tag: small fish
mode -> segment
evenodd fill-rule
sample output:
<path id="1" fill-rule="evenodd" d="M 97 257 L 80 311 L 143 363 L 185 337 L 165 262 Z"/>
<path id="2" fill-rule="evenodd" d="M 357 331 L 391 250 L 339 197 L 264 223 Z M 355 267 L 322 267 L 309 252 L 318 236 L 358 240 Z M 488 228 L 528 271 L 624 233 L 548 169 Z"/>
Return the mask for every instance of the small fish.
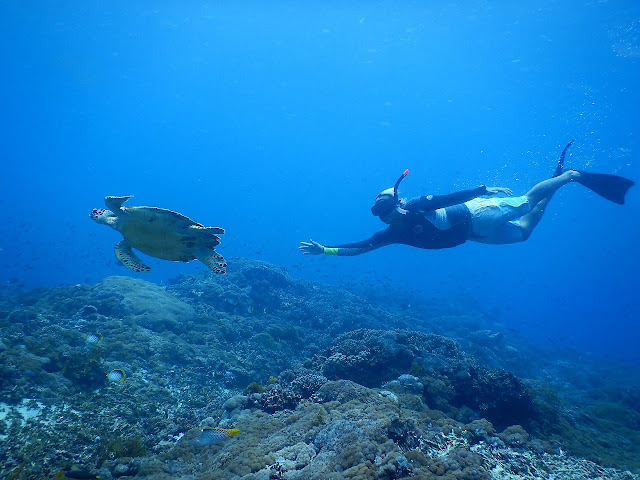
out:
<path id="1" fill-rule="evenodd" d="M 90 344 L 98 344 L 102 342 L 103 338 L 101 334 L 97 333 L 90 333 L 85 337 L 85 341 Z"/>
<path id="2" fill-rule="evenodd" d="M 255 309 L 253 306 L 249 306 L 247 310 L 249 314 L 250 314 L 254 313 Z"/>
<path id="3" fill-rule="evenodd" d="M 109 380 L 113 382 L 123 382 L 126 377 L 126 376 L 125 372 L 121 369 L 114 369 L 106 375 L 108 379 Z"/>
<path id="4" fill-rule="evenodd" d="M 97 475 L 93 474 L 88 471 L 82 470 L 72 470 L 66 471 L 62 470 L 57 472 L 53 479 L 59 479 L 64 477 L 68 478 L 79 479 L 97 479 L 101 478 Z"/>
<path id="5" fill-rule="evenodd" d="M 195 439 L 189 440 L 188 443 L 197 446 L 205 446 L 219 443 L 238 434 L 240 429 L 226 429 L 211 427 L 204 427 L 199 436 Z"/>
<path id="6" fill-rule="evenodd" d="M 237 300 L 234 298 L 227 298 L 227 302 L 232 305 L 236 305 L 237 304 Z"/>

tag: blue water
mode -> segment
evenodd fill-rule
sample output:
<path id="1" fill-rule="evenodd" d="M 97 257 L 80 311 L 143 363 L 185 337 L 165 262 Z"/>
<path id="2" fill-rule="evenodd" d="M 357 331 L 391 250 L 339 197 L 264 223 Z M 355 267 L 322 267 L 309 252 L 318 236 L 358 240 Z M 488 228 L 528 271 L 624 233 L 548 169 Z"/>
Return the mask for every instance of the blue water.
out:
<path id="1" fill-rule="evenodd" d="M 640 3 L 633 1 L 569 1 L 531 2 L 83 2 L 3 2 L 0 8 L 2 122 L 0 196 L 0 281 L 10 286 L 30 287 L 97 281 L 110 274 L 137 276 L 156 282 L 204 268 L 200 263 L 172 264 L 144 257 L 154 271 L 144 277 L 117 265 L 112 248 L 121 235 L 88 219 L 90 209 L 102 207 L 104 195 L 135 195 L 130 204 L 159 206 L 178 211 L 202 223 L 226 228 L 220 254 L 261 259 L 288 267 L 292 275 L 337 284 L 385 284 L 416 290 L 441 301 L 480 307 L 488 317 L 544 341 L 563 342 L 585 351 L 636 357 L 640 310 L 637 288 L 640 189 L 632 189 L 623 208 L 606 201 L 577 185 L 569 185 L 556 194 L 543 220 L 529 241 L 517 245 L 491 246 L 468 243 L 451 250 L 429 251 L 394 245 L 356 258 L 304 257 L 297 251 L 298 242 L 311 238 L 327 245 L 360 240 L 384 226 L 368 212 L 376 193 L 392 184 L 405 167 L 411 170 L 401 189 L 401 195 L 442 194 L 483 184 L 511 187 L 518 195 L 549 175 L 564 144 L 575 139 L 568 165 L 640 179 L 639 149 Z"/>

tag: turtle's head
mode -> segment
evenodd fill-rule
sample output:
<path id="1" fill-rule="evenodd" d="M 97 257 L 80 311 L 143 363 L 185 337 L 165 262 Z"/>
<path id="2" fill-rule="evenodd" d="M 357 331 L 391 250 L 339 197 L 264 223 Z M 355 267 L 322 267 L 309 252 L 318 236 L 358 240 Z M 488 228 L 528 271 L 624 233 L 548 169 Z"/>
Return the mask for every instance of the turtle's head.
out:
<path id="1" fill-rule="evenodd" d="M 90 218 L 100 224 L 108 225 L 113 227 L 116 223 L 117 217 L 111 210 L 105 209 L 93 209 L 90 214 Z"/>

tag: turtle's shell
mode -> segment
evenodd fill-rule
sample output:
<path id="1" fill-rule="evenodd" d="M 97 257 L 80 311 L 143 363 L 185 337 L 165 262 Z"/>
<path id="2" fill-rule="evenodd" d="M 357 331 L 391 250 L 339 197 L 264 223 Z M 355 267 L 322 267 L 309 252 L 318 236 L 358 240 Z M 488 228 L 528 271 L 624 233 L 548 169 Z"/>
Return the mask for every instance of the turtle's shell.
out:
<path id="1" fill-rule="evenodd" d="M 206 231 L 204 226 L 179 213 L 162 208 L 142 206 L 122 207 L 119 211 L 115 212 L 118 217 L 118 223 L 116 228 L 124 237 L 132 247 L 150 256 L 171 261 L 189 261 L 196 258 L 193 252 L 193 248 L 196 244 L 199 236 Z"/>

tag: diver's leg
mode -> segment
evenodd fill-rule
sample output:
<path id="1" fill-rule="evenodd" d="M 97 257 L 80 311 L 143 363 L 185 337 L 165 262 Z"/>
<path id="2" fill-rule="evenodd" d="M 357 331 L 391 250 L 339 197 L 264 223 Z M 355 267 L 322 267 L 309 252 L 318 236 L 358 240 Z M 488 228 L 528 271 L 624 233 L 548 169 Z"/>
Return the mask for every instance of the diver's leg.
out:
<path id="1" fill-rule="evenodd" d="M 526 241 L 530 236 L 534 228 L 538 225 L 553 194 L 538 202 L 530 212 L 522 216 L 518 222 L 522 233 L 523 241 Z"/>
<path id="2" fill-rule="evenodd" d="M 535 185 L 525 195 L 528 212 L 518 218 L 518 208 L 507 208 L 507 205 L 503 205 L 501 218 L 499 218 L 500 224 L 496 224 L 492 234 L 479 235 L 472 229 L 472 235 L 470 239 L 478 242 L 499 244 L 514 243 L 527 240 L 541 219 L 547 206 L 553 195 L 559 188 L 576 179 L 580 176 L 579 172 L 571 169 L 561 174 L 561 162 L 559 162 L 559 167 L 552 178 L 543 181 Z M 473 208 L 469 207 L 472 214 L 472 228 L 475 217 Z M 561 157 L 562 162 L 564 155 L 564 151 Z"/>
<path id="3" fill-rule="evenodd" d="M 544 213 L 549 202 L 555 193 L 560 187 L 577 179 L 581 174 L 574 170 L 568 170 L 561 174 L 550 179 L 541 182 L 534 186 L 526 195 L 529 202 L 532 207 L 530 212 L 522 216 L 518 222 L 522 232 L 523 240 L 527 240 L 540 221 Z"/>
<path id="4" fill-rule="evenodd" d="M 558 176 L 542 181 L 529 190 L 530 191 L 525 194 L 533 210 L 537 204 L 547 198 L 547 202 L 556 190 L 579 177 L 580 173 L 575 170 L 568 170 Z"/>

